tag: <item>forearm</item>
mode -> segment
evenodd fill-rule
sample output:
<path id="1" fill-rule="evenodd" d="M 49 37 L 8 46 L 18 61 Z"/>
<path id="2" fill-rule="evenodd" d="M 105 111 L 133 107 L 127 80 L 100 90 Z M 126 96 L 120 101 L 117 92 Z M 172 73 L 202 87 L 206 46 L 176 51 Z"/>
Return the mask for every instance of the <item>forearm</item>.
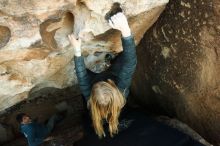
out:
<path id="1" fill-rule="evenodd" d="M 80 89 L 86 101 L 87 101 L 89 96 L 90 96 L 91 88 L 91 80 L 89 74 L 87 72 L 86 67 L 84 62 L 84 58 L 81 55 L 81 40 L 80 38 L 76 38 L 73 34 L 69 35 L 68 34 L 69 41 L 70 39 L 70 43 L 73 47 L 74 51 L 74 57 L 76 73 L 78 80 L 78 84 L 79 82 Z"/>
<path id="2" fill-rule="evenodd" d="M 129 88 L 131 84 L 132 77 L 134 73 L 136 67 L 137 61 L 137 59 L 135 45 L 133 36 L 128 36 L 130 37 L 122 37 L 123 53 L 122 51 L 118 59 L 118 60 L 121 64 L 121 67 L 117 69 L 118 71 L 117 78 L 118 76 L 117 85 L 118 87 L 124 95 L 126 99 L 126 96 L 127 98 L 129 92 Z"/>
<path id="3" fill-rule="evenodd" d="M 80 87 L 80 89 L 82 93 L 85 98 L 86 102 L 87 101 L 89 96 L 90 96 L 91 88 L 91 80 L 87 72 L 86 67 L 84 62 L 84 58 L 81 56 L 77 57 L 77 56 L 74 57 L 75 65 L 76 73 L 78 81 L 78 83 Z"/>
<path id="4" fill-rule="evenodd" d="M 120 77 L 120 74 L 118 73 L 129 72 L 126 70 L 134 70 L 136 66 L 137 61 L 135 45 L 134 40 L 132 35 L 128 37 L 123 37 L 122 35 L 121 39 L 123 50 L 123 51 L 118 54 L 116 58 L 112 61 L 112 67 L 111 65 L 110 70 L 115 76 Z"/>
<path id="5" fill-rule="evenodd" d="M 120 61 L 122 62 L 123 66 L 123 67 L 128 68 L 134 68 L 136 65 L 137 61 L 137 57 L 136 52 L 134 39 L 133 35 L 131 35 L 127 37 L 122 37 L 121 39 L 123 48 L 123 52 L 120 53 L 121 57 Z"/>

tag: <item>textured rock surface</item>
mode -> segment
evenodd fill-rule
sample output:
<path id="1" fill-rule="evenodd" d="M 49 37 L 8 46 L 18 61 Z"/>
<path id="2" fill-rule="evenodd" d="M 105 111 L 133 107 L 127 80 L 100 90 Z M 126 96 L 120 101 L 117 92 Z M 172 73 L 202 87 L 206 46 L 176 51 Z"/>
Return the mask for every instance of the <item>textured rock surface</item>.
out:
<path id="1" fill-rule="evenodd" d="M 12 128 L 7 125 L 4 125 L 0 123 L 0 144 L 3 144 L 1 143 L 6 142 L 14 138 L 13 131 L 12 133 Z"/>
<path id="2" fill-rule="evenodd" d="M 118 31 L 111 30 L 104 18 L 105 14 L 109 11 L 112 5 L 115 0 L 108 1 L 94 0 L 84 0 L 80 1 L 74 0 L 52 0 L 48 1 L 42 0 L 9 0 L 1 0 L 0 3 L 0 85 L 0 111 L 1 111 L 27 98 L 30 91 L 34 92 L 42 88 L 49 87 L 63 88 L 75 84 L 76 80 L 73 62 L 71 61 L 73 57 L 73 50 L 69 47 L 69 43 L 67 39 L 67 34 L 73 33 L 82 38 L 83 42 L 82 47 L 84 55 L 92 58 L 93 63 L 103 58 L 103 56 L 94 56 L 94 52 L 117 52 L 121 51 L 121 42 L 119 41 L 120 35 Z M 139 42 L 145 32 L 158 18 L 168 0 L 154 0 L 150 1 L 142 0 L 116 0 L 121 3 L 126 15 L 129 17 L 129 21 L 137 43 Z M 90 62 L 89 67 L 93 66 Z"/>
<path id="3" fill-rule="evenodd" d="M 219 79 L 220 71 L 220 0 L 195 0 L 191 1 L 183 0 L 172 0 L 167 6 L 165 10 L 156 23 L 148 30 L 140 44 L 138 50 L 138 64 L 132 87 L 133 92 L 137 100 L 147 108 L 155 112 L 162 113 L 179 119 L 183 121 L 212 143 L 216 145 L 220 145 L 220 77 Z"/>

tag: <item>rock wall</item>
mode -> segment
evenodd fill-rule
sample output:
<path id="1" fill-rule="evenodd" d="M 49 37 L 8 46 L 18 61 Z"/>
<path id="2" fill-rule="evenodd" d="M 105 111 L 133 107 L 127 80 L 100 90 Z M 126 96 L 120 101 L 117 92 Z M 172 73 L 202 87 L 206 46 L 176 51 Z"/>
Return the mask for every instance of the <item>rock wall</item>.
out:
<path id="1" fill-rule="evenodd" d="M 67 37 L 68 34 L 73 33 L 83 40 L 82 46 L 83 54 L 86 58 L 86 62 L 87 66 L 97 71 L 96 64 L 102 60 L 104 55 L 93 55 L 97 52 L 112 52 L 116 53 L 121 51 L 120 32 L 110 29 L 104 17 L 111 7 L 114 2 L 120 2 L 125 13 L 129 20 L 133 32 L 135 36 L 136 43 L 138 43 L 147 29 L 155 22 L 163 10 L 168 0 L 153 0 L 149 1 L 143 0 L 112 0 L 108 1 L 98 0 L 52 0 L 48 1 L 42 0 L 9 0 L 1 0 L 0 3 L 0 87 L 0 111 L 3 111 L 7 108 L 27 98 L 30 92 L 34 92 L 42 88 L 48 87 L 63 88 L 76 84 L 76 78 L 74 70 L 73 55 L 73 50 L 70 46 Z"/>
<path id="2" fill-rule="evenodd" d="M 184 0 L 171 0 L 168 4 L 165 10 L 157 21 L 146 33 L 138 47 L 138 64 L 134 79 L 132 86 L 132 91 L 136 100 L 148 109 L 156 113 L 165 114 L 172 117 L 176 117 L 186 123 L 208 140 L 213 144 L 220 145 L 220 61 L 220 0 L 194 0 L 190 1 Z"/>
<path id="3" fill-rule="evenodd" d="M 10 140 L 14 138 L 13 131 L 12 132 L 12 127 L 10 127 L 7 125 L 0 124 L 0 144 L 2 144 L 2 142 L 5 142 Z"/>

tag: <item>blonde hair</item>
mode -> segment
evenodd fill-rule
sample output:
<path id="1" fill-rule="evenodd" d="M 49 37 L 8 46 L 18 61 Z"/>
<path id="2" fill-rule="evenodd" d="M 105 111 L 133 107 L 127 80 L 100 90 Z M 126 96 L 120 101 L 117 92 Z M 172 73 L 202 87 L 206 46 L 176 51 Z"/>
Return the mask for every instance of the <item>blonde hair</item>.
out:
<path id="1" fill-rule="evenodd" d="M 109 125 L 109 128 L 110 136 L 113 137 L 113 135 L 118 133 L 118 119 L 121 110 L 125 104 L 125 99 L 115 84 L 112 80 L 108 79 L 107 82 L 103 81 L 97 82 L 97 83 L 93 85 L 89 101 L 88 102 L 90 109 L 91 114 L 93 123 L 93 126 L 97 135 L 101 138 L 106 135 L 105 134 L 103 127 L 103 120 L 107 121 Z"/>

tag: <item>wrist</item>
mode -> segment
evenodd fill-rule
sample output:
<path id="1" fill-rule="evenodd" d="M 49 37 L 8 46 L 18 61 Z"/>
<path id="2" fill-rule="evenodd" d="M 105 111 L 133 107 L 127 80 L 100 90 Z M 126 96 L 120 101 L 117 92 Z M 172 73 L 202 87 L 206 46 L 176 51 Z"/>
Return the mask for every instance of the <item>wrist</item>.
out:
<path id="1" fill-rule="evenodd" d="M 81 57 L 81 54 L 75 54 L 76 57 Z"/>
<path id="2" fill-rule="evenodd" d="M 128 28 L 122 31 L 121 32 L 123 37 L 127 37 L 131 36 L 131 32 L 130 28 Z"/>
<path id="3" fill-rule="evenodd" d="M 75 54 L 74 55 L 78 57 L 82 56 L 81 55 L 81 52 L 75 52 Z"/>
<path id="4" fill-rule="evenodd" d="M 74 47 L 74 55 L 79 57 L 80 55 L 81 57 L 81 48 L 79 47 Z"/>

